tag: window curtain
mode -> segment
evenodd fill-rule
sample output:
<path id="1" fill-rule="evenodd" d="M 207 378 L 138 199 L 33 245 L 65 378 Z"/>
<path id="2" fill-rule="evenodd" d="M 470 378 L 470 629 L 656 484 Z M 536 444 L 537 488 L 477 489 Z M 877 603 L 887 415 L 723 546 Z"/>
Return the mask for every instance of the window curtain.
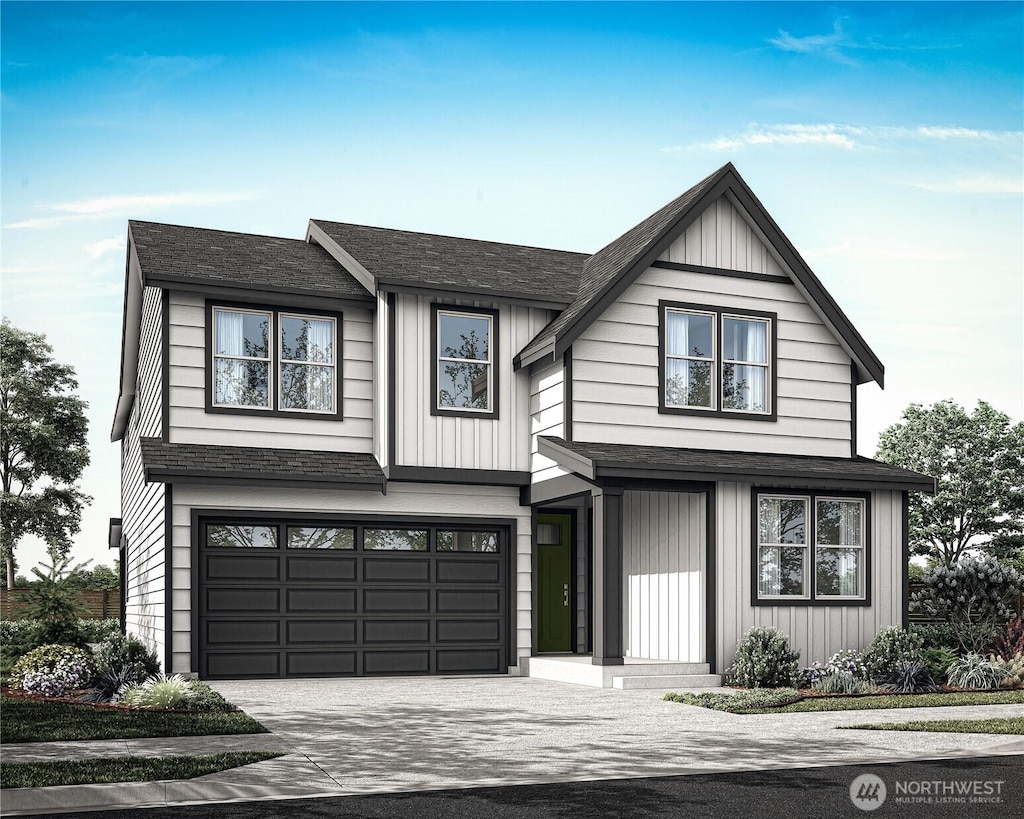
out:
<path id="1" fill-rule="evenodd" d="M 690 355 L 691 351 L 688 316 L 668 311 L 668 329 L 667 350 L 670 355 Z"/>
<path id="2" fill-rule="evenodd" d="M 216 402 L 220 404 L 229 404 L 236 405 L 244 403 L 243 394 L 246 372 L 246 362 L 235 359 L 218 358 L 215 363 L 216 383 Z M 217 310 L 216 317 L 216 352 L 220 355 L 245 356 L 244 333 L 244 314 Z"/>
<path id="3" fill-rule="evenodd" d="M 859 503 L 839 503 L 839 541 L 841 545 L 861 546 L 861 507 Z M 854 596 L 859 594 L 858 584 L 859 572 L 858 565 L 860 550 L 837 550 L 837 568 L 840 580 L 839 585 L 839 594 Z"/>
<path id="4" fill-rule="evenodd" d="M 730 322 L 732 330 L 731 348 L 728 352 L 729 357 L 735 360 L 750 362 L 767 363 L 767 324 L 757 321 L 748 321 L 736 320 Z M 731 401 L 733 408 L 751 411 L 762 411 L 766 408 L 767 384 L 767 367 L 734 365 L 737 385 L 742 385 L 743 389 L 736 389 Z"/>
<path id="5" fill-rule="evenodd" d="M 217 319 L 216 323 L 217 333 L 217 354 L 240 356 L 245 355 L 244 344 L 244 315 L 240 313 L 234 313 L 222 311 L 217 311 Z"/>

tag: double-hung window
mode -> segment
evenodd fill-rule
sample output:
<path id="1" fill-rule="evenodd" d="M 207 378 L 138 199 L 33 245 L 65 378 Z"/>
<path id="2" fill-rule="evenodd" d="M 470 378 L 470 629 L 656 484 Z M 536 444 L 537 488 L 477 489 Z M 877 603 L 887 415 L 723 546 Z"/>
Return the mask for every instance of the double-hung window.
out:
<path id="1" fill-rule="evenodd" d="M 497 371 L 497 311 L 477 308 L 450 307 L 436 304 L 432 306 L 432 386 L 433 398 L 432 413 L 436 415 L 454 415 L 492 418 L 497 416 L 498 396 Z"/>
<path id="2" fill-rule="evenodd" d="M 726 415 L 738 414 L 769 419 L 774 417 L 774 371 L 773 362 L 776 318 L 774 314 L 748 311 L 734 312 L 706 306 L 661 302 L 661 411 L 671 413 Z"/>
<path id="3" fill-rule="evenodd" d="M 754 561 L 755 600 L 762 604 L 787 604 L 793 602 L 866 601 L 867 532 L 867 502 L 865 498 L 818 495 L 757 493 L 756 498 L 756 537 Z"/>
<path id="4" fill-rule="evenodd" d="M 211 376 L 209 410 L 326 415 L 338 416 L 340 403 L 338 363 L 340 315 L 309 315 L 291 312 L 243 307 L 210 306 L 209 313 L 211 332 Z"/>

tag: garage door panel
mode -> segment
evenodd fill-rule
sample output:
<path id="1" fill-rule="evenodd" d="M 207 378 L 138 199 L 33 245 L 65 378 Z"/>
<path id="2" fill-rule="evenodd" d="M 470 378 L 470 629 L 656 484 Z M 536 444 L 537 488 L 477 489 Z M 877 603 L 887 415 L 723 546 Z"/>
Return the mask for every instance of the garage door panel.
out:
<path id="1" fill-rule="evenodd" d="M 394 651 L 374 651 L 368 650 L 364 652 L 363 668 L 364 674 L 430 674 L 430 651 L 426 650 Z"/>
<path id="2" fill-rule="evenodd" d="M 234 644 L 270 644 L 277 645 L 280 641 L 280 620 L 206 620 L 205 643 L 210 646 L 228 646 Z"/>
<path id="3" fill-rule="evenodd" d="M 399 583 L 406 582 L 430 582 L 430 560 L 424 559 L 379 558 L 368 557 L 363 560 L 363 577 L 366 582 L 374 582 Z"/>
<path id="4" fill-rule="evenodd" d="M 245 579 L 274 580 L 279 580 L 280 560 L 276 555 L 263 556 L 236 554 L 211 554 L 206 557 L 206 577 L 213 580 L 241 580 Z"/>
<path id="5" fill-rule="evenodd" d="M 309 588 L 287 588 L 287 613 L 304 612 L 356 612 L 356 591 L 351 589 Z"/>
<path id="6" fill-rule="evenodd" d="M 210 678 L 228 679 L 250 677 L 280 677 L 280 652 L 206 652 L 206 676 Z"/>
<path id="7" fill-rule="evenodd" d="M 437 673 L 488 673 L 500 671 L 501 656 L 499 649 L 469 650 L 443 650 L 437 650 Z"/>
<path id="8" fill-rule="evenodd" d="M 484 620 L 437 620 L 437 639 L 438 643 L 461 642 L 487 643 L 499 641 L 501 636 L 502 620 L 498 619 Z"/>
<path id="9" fill-rule="evenodd" d="M 288 644 L 316 644 L 355 643 L 357 634 L 356 620 L 289 620 L 286 625 L 286 636 Z"/>
<path id="10" fill-rule="evenodd" d="M 355 675 L 357 670 L 357 654 L 353 651 L 348 652 L 287 652 L 286 666 L 287 674 L 297 676 L 322 676 Z"/>
<path id="11" fill-rule="evenodd" d="M 287 556 L 287 576 L 289 580 L 348 581 L 354 581 L 357 576 L 357 561 L 353 558 L 335 558 L 302 556 Z"/>
<path id="12" fill-rule="evenodd" d="M 207 587 L 206 592 L 206 607 L 205 612 L 210 614 L 246 612 L 251 613 L 278 613 L 280 606 L 280 597 L 278 588 L 239 588 Z"/>
<path id="13" fill-rule="evenodd" d="M 428 589 L 363 589 L 363 611 L 367 613 L 401 613 L 406 612 L 429 613 L 430 609 L 430 595 Z"/>
<path id="14" fill-rule="evenodd" d="M 363 620 L 363 644 L 382 643 L 430 643 L 430 620 Z"/>
<path id="15" fill-rule="evenodd" d="M 453 560 L 439 559 L 437 563 L 437 582 L 442 583 L 496 583 L 500 581 L 500 564 L 494 560 L 487 561 L 467 560 Z"/>
<path id="16" fill-rule="evenodd" d="M 502 593 L 498 590 L 436 589 L 437 603 L 436 610 L 441 613 L 452 612 L 466 612 L 497 613 L 501 611 L 502 603 Z"/>

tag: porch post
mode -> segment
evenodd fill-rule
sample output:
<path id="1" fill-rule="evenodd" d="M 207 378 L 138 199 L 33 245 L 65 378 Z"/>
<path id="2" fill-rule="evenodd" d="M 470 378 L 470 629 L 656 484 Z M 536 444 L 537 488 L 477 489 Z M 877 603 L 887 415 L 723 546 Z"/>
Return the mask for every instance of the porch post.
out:
<path id="1" fill-rule="evenodd" d="M 622 552 L 623 530 L 623 489 L 602 489 L 593 491 L 593 611 L 593 654 L 592 663 L 596 665 L 620 665 L 624 663 L 623 614 L 623 571 Z"/>

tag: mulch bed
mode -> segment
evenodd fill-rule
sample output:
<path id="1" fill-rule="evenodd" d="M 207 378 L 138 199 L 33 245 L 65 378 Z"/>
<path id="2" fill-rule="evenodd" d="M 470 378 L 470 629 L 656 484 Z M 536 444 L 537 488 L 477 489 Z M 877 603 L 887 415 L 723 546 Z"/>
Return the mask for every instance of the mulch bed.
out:
<path id="1" fill-rule="evenodd" d="M 42 702 L 60 703 L 102 709 L 109 709 L 126 711 L 172 713 L 213 713 L 211 712 L 177 708 L 175 709 L 131 706 L 120 703 L 91 701 L 80 698 L 96 692 L 94 689 L 83 689 L 72 691 L 71 695 L 62 697 L 51 697 L 19 689 L 3 687 L 0 691 L 0 695 L 14 699 Z"/>

